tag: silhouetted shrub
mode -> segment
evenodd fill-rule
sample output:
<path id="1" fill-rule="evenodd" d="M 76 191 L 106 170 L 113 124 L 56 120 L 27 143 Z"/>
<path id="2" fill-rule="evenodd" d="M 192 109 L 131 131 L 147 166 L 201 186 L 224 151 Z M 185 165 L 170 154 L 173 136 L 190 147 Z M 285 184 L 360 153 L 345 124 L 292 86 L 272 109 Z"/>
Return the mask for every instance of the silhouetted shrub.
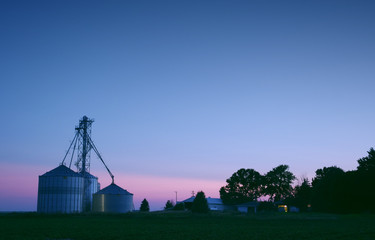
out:
<path id="1" fill-rule="evenodd" d="M 177 203 L 174 207 L 173 210 L 185 210 L 185 205 L 182 201 L 181 203 Z"/>
<path id="2" fill-rule="evenodd" d="M 164 208 L 165 210 L 172 209 L 174 206 L 173 202 L 170 200 L 169 199 L 166 203 L 165 207 Z"/>
<path id="3" fill-rule="evenodd" d="M 209 209 L 207 201 L 205 195 L 203 191 L 199 191 L 201 192 L 198 192 L 193 202 L 192 208 L 192 212 L 197 213 L 208 213 L 209 211 Z"/>
<path id="4" fill-rule="evenodd" d="M 149 212 L 149 210 L 150 210 L 148 201 L 145 199 L 144 199 L 141 204 L 140 209 L 140 211 L 145 212 Z"/>
<path id="5" fill-rule="evenodd" d="M 277 206 L 275 206 L 273 202 L 260 202 L 258 207 L 258 211 L 263 212 L 269 212 L 274 211 L 275 213 L 278 209 L 277 208 Z"/>

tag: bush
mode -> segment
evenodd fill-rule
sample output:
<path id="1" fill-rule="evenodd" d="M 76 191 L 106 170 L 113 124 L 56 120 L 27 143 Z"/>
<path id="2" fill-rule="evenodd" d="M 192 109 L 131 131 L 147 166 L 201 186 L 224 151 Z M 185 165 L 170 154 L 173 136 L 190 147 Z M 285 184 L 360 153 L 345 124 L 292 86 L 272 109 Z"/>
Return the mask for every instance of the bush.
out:
<path id="1" fill-rule="evenodd" d="M 203 191 L 199 191 L 201 192 L 198 192 L 193 202 L 192 208 L 192 212 L 197 213 L 208 213 L 209 211 L 209 209 L 207 201 L 205 195 Z"/>
<path id="2" fill-rule="evenodd" d="M 173 210 L 185 210 L 185 205 L 182 201 L 181 203 L 177 203 L 174 207 Z"/>
<path id="3" fill-rule="evenodd" d="M 260 202 L 258 207 L 258 211 L 261 212 L 276 212 L 278 210 L 276 206 L 275 206 L 273 202 Z"/>
<path id="4" fill-rule="evenodd" d="M 149 212 L 149 210 L 150 210 L 148 201 L 145 199 L 144 199 L 141 204 L 140 209 L 140 211 L 145 212 Z"/>
<path id="5" fill-rule="evenodd" d="M 172 209 L 174 206 L 173 202 L 170 200 L 169 199 L 166 203 L 165 208 L 164 206 L 164 210 Z"/>

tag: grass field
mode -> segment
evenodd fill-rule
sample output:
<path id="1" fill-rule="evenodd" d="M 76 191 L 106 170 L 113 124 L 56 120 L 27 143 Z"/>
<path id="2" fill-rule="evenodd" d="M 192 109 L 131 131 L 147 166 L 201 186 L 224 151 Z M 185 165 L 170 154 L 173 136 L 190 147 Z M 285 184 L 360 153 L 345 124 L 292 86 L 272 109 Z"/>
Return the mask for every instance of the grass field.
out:
<path id="1" fill-rule="evenodd" d="M 335 215 L 311 213 L 307 214 L 287 213 L 272 213 L 252 215 L 244 215 L 221 213 L 213 213 L 206 215 L 197 215 L 186 212 L 155 212 L 153 213 L 133 213 L 117 215 L 95 215 L 91 214 L 81 215 L 42 215 L 34 213 L 13 213 L 0 215 L 0 239 L 83 239 L 91 240 L 96 239 L 200 239 L 208 240 L 213 239 L 344 239 L 375 239 L 375 215 Z"/>

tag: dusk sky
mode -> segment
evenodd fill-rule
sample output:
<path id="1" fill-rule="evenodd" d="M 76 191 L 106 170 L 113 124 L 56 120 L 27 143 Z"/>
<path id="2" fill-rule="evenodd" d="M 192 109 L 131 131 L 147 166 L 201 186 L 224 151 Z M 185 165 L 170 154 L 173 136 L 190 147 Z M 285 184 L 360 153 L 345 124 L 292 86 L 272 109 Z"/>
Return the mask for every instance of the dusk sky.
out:
<path id="1" fill-rule="evenodd" d="M 0 211 L 36 211 L 38 176 L 58 166 L 75 134 L 74 128 L 85 114 L 95 120 L 92 127 L 92 138 L 115 177 L 116 183 L 133 194 L 136 209 L 144 198 L 148 199 L 152 210 L 162 209 L 168 199 L 174 199 L 177 190 L 179 201 L 190 197 L 192 191 L 203 190 L 207 196 L 219 197 L 219 189 L 234 172 L 241 168 L 252 168 L 263 174 L 281 164 L 287 164 L 297 178 L 307 177 L 311 180 L 318 168 L 336 165 L 346 171 L 356 169 L 358 159 L 367 155 L 367 151 L 375 145 L 375 13 L 375 1 L 309 0 L 207 1 L 32 1 L 2 0 L 0 6 Z M 103 188 L 112 181 L 97 157 L 92 153 L 92 174 L 98 176 Z"/>

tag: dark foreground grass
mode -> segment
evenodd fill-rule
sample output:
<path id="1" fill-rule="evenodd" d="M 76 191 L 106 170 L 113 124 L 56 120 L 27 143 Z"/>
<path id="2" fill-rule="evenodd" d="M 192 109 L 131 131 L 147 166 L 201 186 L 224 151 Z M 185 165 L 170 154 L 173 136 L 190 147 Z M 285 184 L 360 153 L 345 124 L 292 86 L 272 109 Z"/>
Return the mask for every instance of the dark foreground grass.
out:
<path id="1" fill-rule="evenodd" d="M 233 214 L 218 213 L 205 215 L 196 215 L 186 212 L 170 212 L 160 213 L 135 213 L 116 215 L 95 215 L 91 214 L 83 215 L 42 215 L 34 213 L 17 213 L 0 215 L 0 239 L 72 239 L 76 240 L 83 239 L 91 240 L 100 239 L 200 239 L 206 240 L 215 239 L 279 239 L 365 239 L 375 239 L 375 215 L 347 215 L 305 214 L 261 214 L 249 216 Z"/>

